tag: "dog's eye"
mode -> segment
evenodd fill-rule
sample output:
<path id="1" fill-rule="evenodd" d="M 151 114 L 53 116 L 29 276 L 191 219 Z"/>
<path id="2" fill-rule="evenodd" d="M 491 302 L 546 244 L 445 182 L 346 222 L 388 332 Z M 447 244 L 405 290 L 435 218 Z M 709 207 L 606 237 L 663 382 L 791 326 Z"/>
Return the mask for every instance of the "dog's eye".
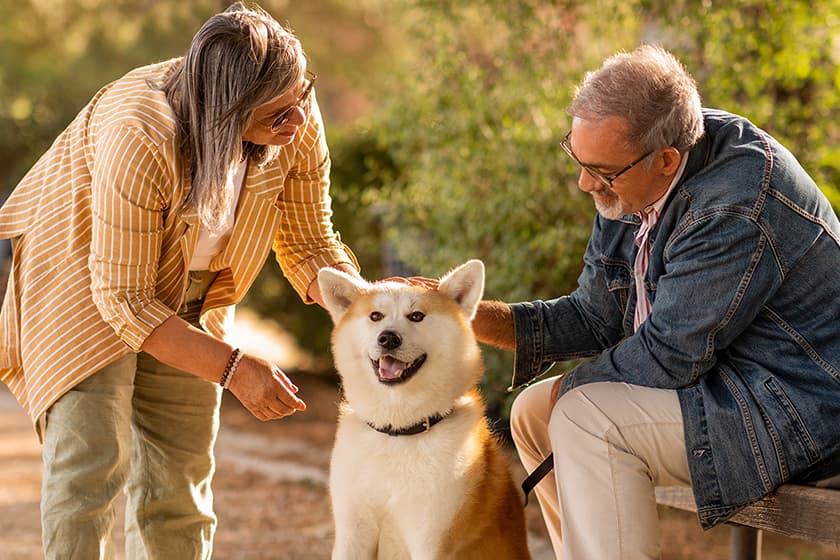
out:
<path id="1" fill-rule="evenodd" d="M 371 321 L 377 322 L 382 320 L 384 317 L 383 313 L 382 313 L 378 311 L 375 311 L 371 312 L 369 317 Z"/>
<path id="2" fill-rule="evenodd" d="M 425 315 L 425 314 L 419 311 L 414 311 L 407 316 L 408 320 L 414 322 L 420 322 L 424 319 Z"/>

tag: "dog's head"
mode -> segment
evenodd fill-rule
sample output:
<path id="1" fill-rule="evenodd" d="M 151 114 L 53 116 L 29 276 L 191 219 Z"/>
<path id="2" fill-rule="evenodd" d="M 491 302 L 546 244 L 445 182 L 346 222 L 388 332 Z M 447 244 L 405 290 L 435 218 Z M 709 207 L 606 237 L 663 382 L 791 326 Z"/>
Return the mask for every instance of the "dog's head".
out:
<path id="1" fill-rule="evenodd" d="M 366 413 L 398 407 L 409 417 L 421 412 L 446 410 L 460 396 L 477 383 L 482 371 L 480 353 L 470 325 L 483 293 L 484 267 L 480 260 L 471 260 L 441 278 L 437 290 L 391 281 L 370 283 L 328 267 L 319 272 L 318 281 L 326 306 L 335 324 L 332 339 L 334 361 L 343 382 L 346 397 L 353 409 L 371 408 Z"/>

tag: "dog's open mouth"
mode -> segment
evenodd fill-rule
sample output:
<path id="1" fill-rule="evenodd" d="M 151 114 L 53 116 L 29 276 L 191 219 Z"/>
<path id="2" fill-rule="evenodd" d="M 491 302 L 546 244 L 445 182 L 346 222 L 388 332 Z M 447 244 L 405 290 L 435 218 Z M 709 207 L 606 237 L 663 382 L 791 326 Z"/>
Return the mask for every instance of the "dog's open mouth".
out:
<path id="1" fill-rule="evenodd" d="M 410 364 L 399 360 L 391 356 L 382 356 L 377 360 L 371 360 L 374 371 L 381 383 L 394 384 L 405 382 L 413 376 L 425 362 L 427 355 L 423 354 L 412 362 Z"/>

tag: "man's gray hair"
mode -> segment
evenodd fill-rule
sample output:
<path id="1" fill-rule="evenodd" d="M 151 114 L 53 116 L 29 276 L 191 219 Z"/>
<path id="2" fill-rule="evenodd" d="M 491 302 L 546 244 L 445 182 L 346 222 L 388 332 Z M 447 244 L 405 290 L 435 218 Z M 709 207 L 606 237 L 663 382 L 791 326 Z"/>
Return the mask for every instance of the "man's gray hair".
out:
<path id="1" fill-rule="evenodd" d="M 306 69 L 306 59 L 298 39 L 260 8 L 250 9 L 238 2 L 207 20 L 194 37 L 187 53 L 174 70 L 160 85 L 179 120 L 179 139 L 182 152 L 191 169 L 192 188 L 181 210 L 197 209 L 202 225 L 214 231 L 221 226 L 226 209 L 233 203 L 234 191 L 228 185 L 228 175 L 232 167 L 248 155 L 260 166 L 273 159 L 279 150 L 275 147 L 243 143 L 242 137 L 257 107 L 289 90 L 301 81 Z"/>
<path id="2" fill-rule="evenodd" d="M 700 98 L 695 81 L 682 64 L 670 53 L 659 46 L 643 45 L 628 53 L 618 53 L 608 58 L 598 70 L 588 73 L 577 90 L 568 112 L 572 117 L 595 119 L 616 116 L 629 120 L 630 136 L 626 141 L 644 151 L 672 146 L 681 151 L 689 150 L 702 137 L 704 129 Z"/>

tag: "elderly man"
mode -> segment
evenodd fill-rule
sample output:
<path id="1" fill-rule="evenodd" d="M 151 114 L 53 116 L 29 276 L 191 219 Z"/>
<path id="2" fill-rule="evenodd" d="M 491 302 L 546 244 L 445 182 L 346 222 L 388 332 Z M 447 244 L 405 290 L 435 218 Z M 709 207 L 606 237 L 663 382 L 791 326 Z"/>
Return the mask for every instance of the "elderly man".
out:
<path id="1" fill-rule="evenodd" d="M 787 481 L 813 481 L 839 471 L 840 443 L 835 426 L 840 410 L 840 284 L 832 280 L 840 266 L 840 224 L 829 203 L 789 151 L 746 119 L 723 111 L 702 109 L 694 80 L 671 54 L 653 45 L 613 56 L 584 79 L 570 108 L 573 126 L 562 142 L 563 149 L 580 167 L 579 188 L 593 196 L 598 211 L 576 291 L 559 299 L 513 304 L 483 301 L 473 325 L 480 340 L 516 351 L 514 385 L 526 384 L 561 359 L 592 358 L 562 375 L 530 386 L 517 397 L 512 412 L 512 432 L 524 466 L 533 470 L 549 456 L 554 471 L 535 488 L 557 553 L 567 559 L 656 558 L 659 550 L 654 486 L 691 485 L 703 528 L 714 526 Z"/>

